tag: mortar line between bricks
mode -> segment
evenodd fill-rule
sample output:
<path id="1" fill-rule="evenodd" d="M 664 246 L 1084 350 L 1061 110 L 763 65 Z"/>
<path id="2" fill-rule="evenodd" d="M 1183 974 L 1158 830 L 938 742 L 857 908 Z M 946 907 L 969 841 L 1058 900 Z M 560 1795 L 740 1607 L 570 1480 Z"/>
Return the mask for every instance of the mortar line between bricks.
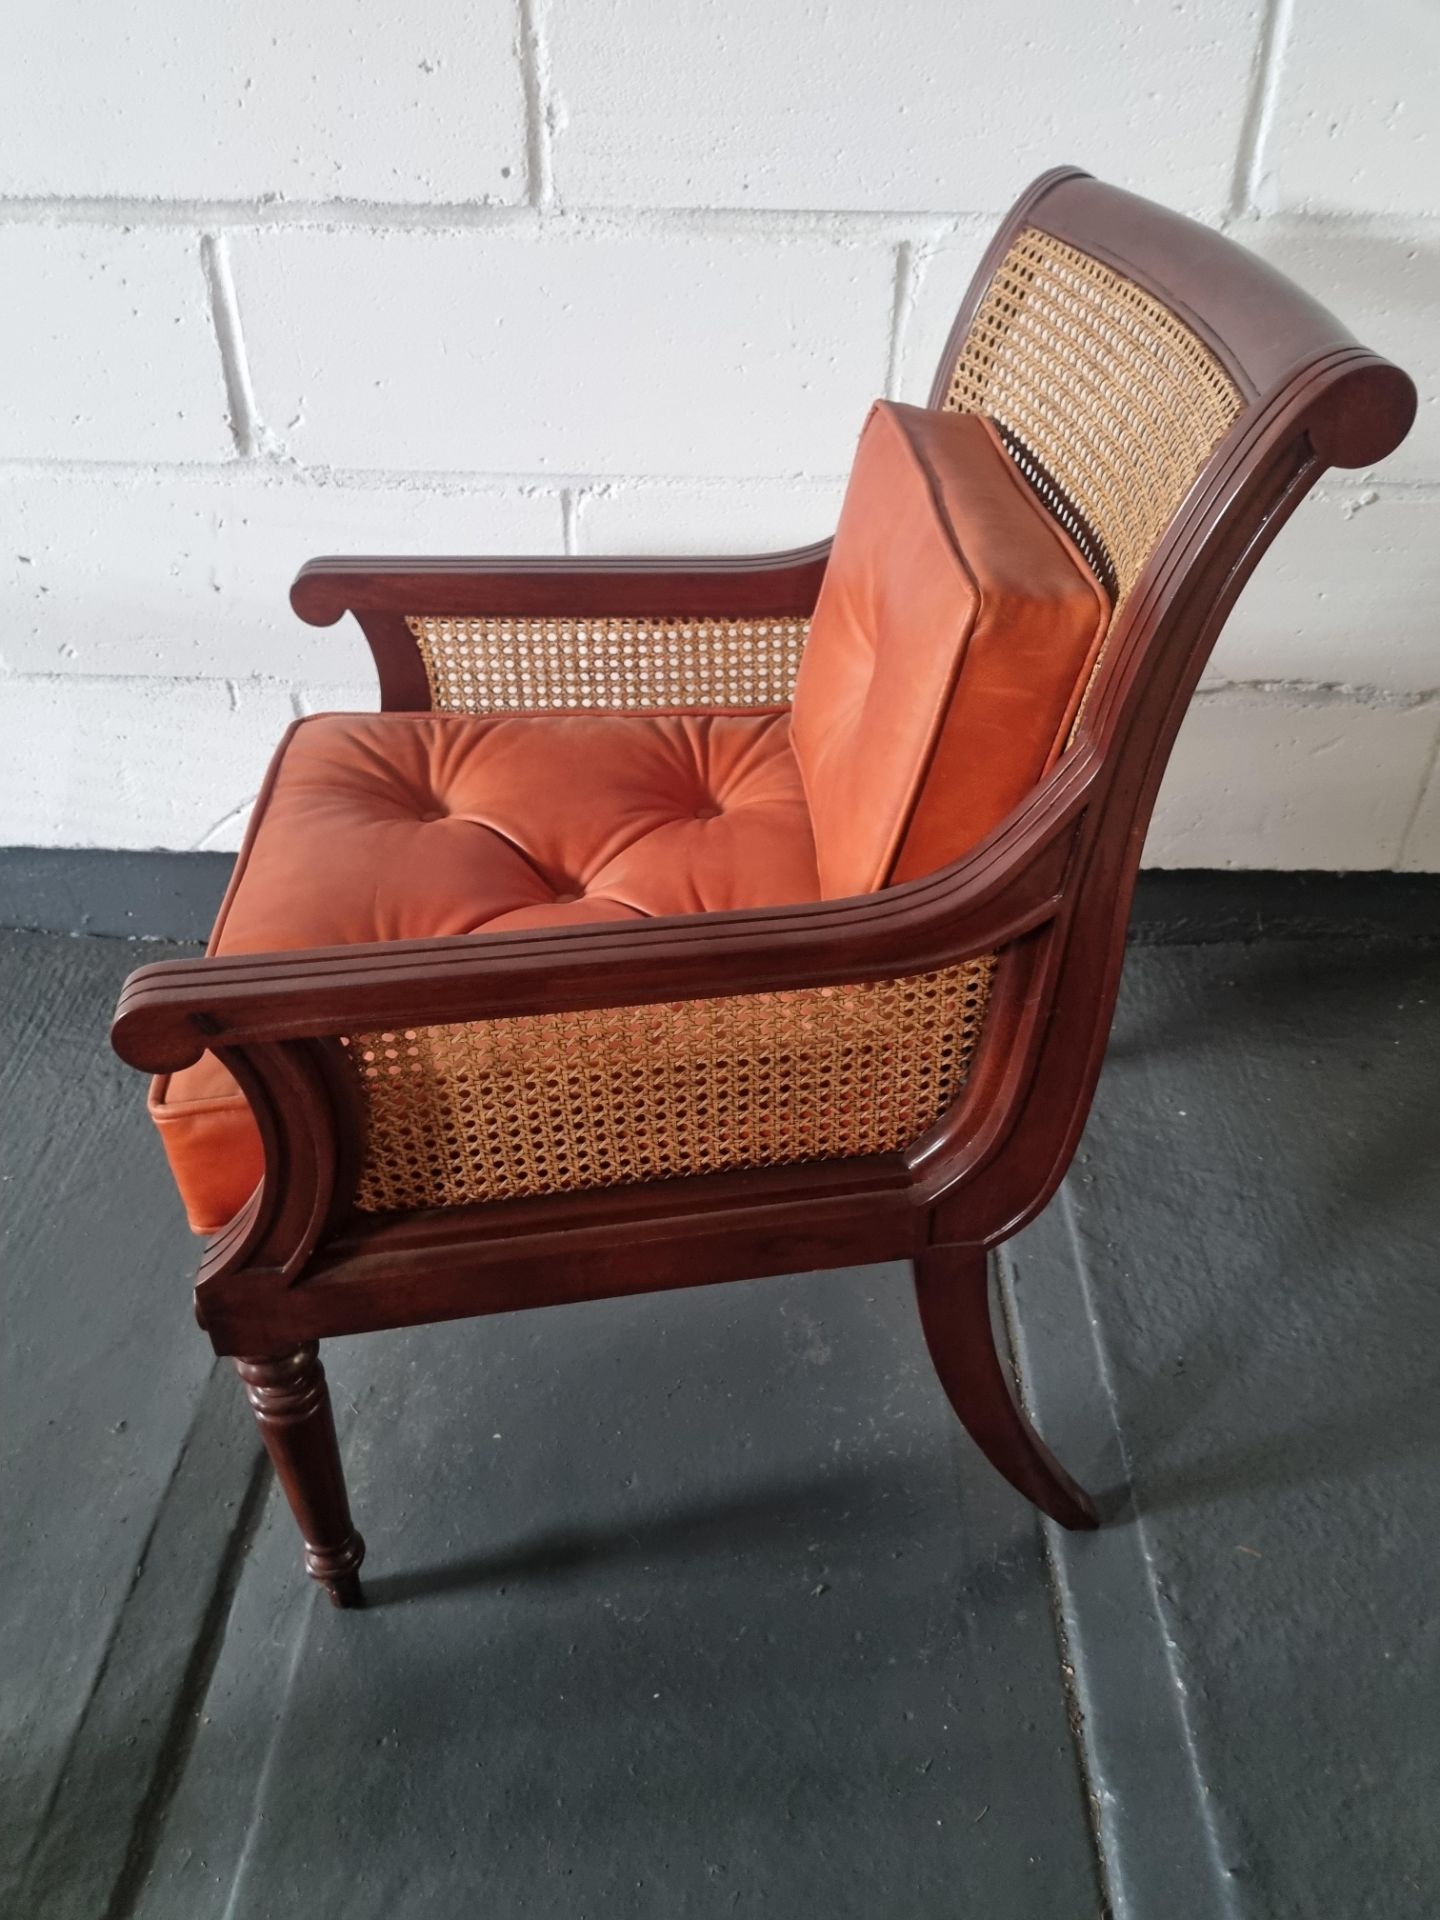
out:
<path id="1" fill-rule="evenodd" d="M 305 490 L 378 488 L 406 492 L 448 491 L 459 494 L 527 493 L 544 497 L 564 489 L 649 489 L 657 491 L 722 490 L 757 486 L 809 488 L 844 486 L 849 474 L 844 470 L 719 474 L 513 470 L 339 467 L 296 460 L 233 459 L 218 461 L 75 460 L 56 456 L 0 457 L 0 484 L 41 474 L 137 486 L 189 478 L 239 486 L 256 482 Z M 1362 511 L 1381 504 L 1426 504 L 1440 499 L 1440 480 L 1387 480 L 1381 476 L 1358 473 L 1353 481 L 1321 483 L 1308 498 L 1318 504 L 1362 501 Z"/>
<path id="2" fill-rule="evenodd" d="M 843 470 L 719 474 L 613 473 L 586 471 L 510 471 L 408 468 L 352 468 L 303 463 L 289 456 L 282 461 L 232 459 L 219 462 L 80 461 L 38 456 L 0 460 L 0 482 L 42 474 L 136 485 L 187 478 L 240 485 L 258 480 L 299 489 L 389 488 L 403 492 L 449 491 L 462 494 L 525 493 L 543 497 L 567 488 L 593 489 L 720 490 L 760 486 L 797 487 L 844 486 L 849 474 Z"/>
<path id="3" fill-rule="evenodd" d="M 1229 213 L 1236 219 L 1256 217 L 1259 184 L 1270 139 L 1283 69 L 1283 54 L 1289 38 L 1295 0 L 1269 0 L 1260 31 L 1248 99 L 1238 142 Z"/>
<path id="4" fill-rule="evenodd" d="M 389 232 L 485 232 L 574 237 L 744 237 L 855 242 L 939 244 L 969 231 L 989 237 L 1004 208 L 764 208 L 749 206 L 686 206 L 499 203 L 482 199 L 446 202 L 286 199 L 282 197 L 195 199 L 130 196 L 0 195 L 0 225 L 210 230 L 219 228 L 279 232 L 314 229 Z M 1193 218 L 1223 230 L 1262 224 L 1277 231 L 1431 235 L 1440 225 L 1440 214 L 1332 209 L 1295 204 L 1267 212 L 1233 205 L 1233 183 L 1222 203 L 1180 209 Z"/>
<path id="5" fill-rule="evenodd" d="M 1196 702 L 1213 701 L 1229 694 L 1263 695 L 1268 698 L 1293 698 L 1312 704 L 1356 704 L 1401 710 L 1422 708 L 1440 699 L 1440 687 L 1402 690 L 1382 687 L 1372 683 L 1312 680 L 1300 678 L 1266 677 L 1235 679 L 1227 678 L 1204 681 L 1191 698 Z"/>
<path id="6" fill-rule="evenodd" d="M 550 135 L 549 104 L 550 79 L 548 45 L 545 38 L 541 11 L 544 0 L 517 0 L 517 23 L 519 55 L 525 111 L 526 185 L 530 204 L 538 210 L 554 206 L 553 158 Z"/>
<path id="7" fill-rule="evenodd" d="M 785 241 L 828 240 L 843 245 L 865 240 L 888 246 L 900 239 L 942 241 L 969 230 L 988 235 L 1003 209 L 825 208 L 675 205 L 561 204 L 555 200 L 504 204 L 484 200 L 441 202 L 283 199 L 174 199 L 121 196 L 0 196 L 0 224 L 206 230 L 221 227 L 253 231 L 340 230 L 437 233 L 490 232 L 496 235 L 649 238 L 767 237 Z M 542 100 L 542 112 L 554 110 Z"/>
<path id="8" fill-rule="evenodd" d="M 211 319 L 222 370 L 230 428 L 237 455 L 248 462 L 259 449 L 264 438 L 255 403 L 225 236 L 207 232 L 201 239 L 201 261 L 210 298 Z"/>
<path id="9" fill-rule="evenodd" d="M 897 398 L 897 385 L 906 323 L 913 300 L 914 268 L 914 250 L 910 242 L 900 241 L 895 248 L 894 279 L 885 374 L 882 392 L 891 401 Z"/>

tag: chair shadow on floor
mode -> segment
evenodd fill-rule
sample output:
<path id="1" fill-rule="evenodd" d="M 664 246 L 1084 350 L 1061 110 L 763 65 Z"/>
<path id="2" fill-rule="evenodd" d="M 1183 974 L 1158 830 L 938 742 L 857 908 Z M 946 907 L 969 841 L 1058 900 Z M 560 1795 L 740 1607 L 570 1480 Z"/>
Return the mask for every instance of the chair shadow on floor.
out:
<path id="1" fill-rule="evenodd" d="M 1436 1299 L 1435 1325 L 1423 1347 L 1398 1364 L 1375 1391 L 1326 1406 L 1309 1417 L 1293 1419 L 1237 1444 L 1210 1448 L 1150 1472 L 1142 1467 L 1133 1479 L 1091 1485 L 1102 1527 L 1264 1494 L 1293 1496 L 1328 1482 L 1358 1480 L 1412 1463 L 1425 1464 L 1440 1482 L 1440 1356 L 1440 1325 L 1440 1299 Z M 1202 1340 L 1186 1340 L 1184 1375 L 1172 1374 L 1131 1399 L 1122 1416 L 1125 1433 L 1143 1436 L 1136 1451 L 1141 1460 L 1159 1456 L 1167 1433 L 1176 1452 L 1235 1371 L 1236 1319 L 1215 1316 Z M 1390 1351 L 1382 1309 L 1375 1310 L 1375 1352 Z M 1282 1408 L 1294 1403 L 1275 1393 L 1270 1404 Z"/>
<path id="2" fill-rule="evenodd" d="M 1440 1478 L 1440 1370 L 1433 1367 L 1425 1382 L 1399 1402 L 1384 1392 L 1351 1405 L 1345 1411 L 1298 1424 L 1281 1433 L 1230 1449 L 1220 1449 L 1146 1481 L 1135 1496 L 1137 1512 L 1176 1512 L 1222 1500 L 1269 1492 L 1292 1495 L 1334 1478 L 1358 1479 L 1413 1460 L 1427 1463 Z"/>
<path id="3" fill-rule="evenodd" d="M 1252 1029 L 1261 1043 L 1270 1041 L 1277 1007 L 1292 1015 L 1343 1004 L 1347 993 L 1358 990 L 1369 1006 L 1379 992 L 1433 991 L 1440 943 L 1404 937 L 1389 941 L 1358 938 L 1313 941 L 1303 939 L 1224 945 L 1230 956 L 1229 975 L 1219 994 L 1212 974 L 1192 990 L 1174 982 L 1166 1004 L 1150 1003 L 1139 1018 L 1123 985 L 1104 1066 L 1107 1074 L 1123 1064 L 1196 1056 L 1213 1051 L 1218 1037 L 1228 1031 L 1241 1043 Z M 1126 951 L 1127 977 L 1157 955 L 1174 949 L 1141 944 Z M 1217 944 L 1190 947 L 1198 974 L 1218 954 Z"/>
<path id="4" fill-rule="evenodd" d="M 1087 1156 L 1099 1179 L 1123 1152 L 1127 1130 L 1157 1108 L 1157 1075 L 1184 1077 L 1184 1105 L 1213 1125 L 1210 1163 L 1193 1172 L 1210 1198 L 1195 1221 L 1196 1246 L 1209 1249 L 1212 1273 L 1202 1284 L 1192 1329 L 1175 1303 L 1175 1355 L 1159 1359 L 1143 1340 L 1121 1361 L 1128 1383 L 1119 1412 L 1131 1456 L 1156 1468 L 1140 1475 L 1134 1508 L 1160 1513 L 1268 1491 L 1292 1494 L 1422 1461 L 1440 1473 L 1440 1298 L 1425 1277 L 1433 1262 L 1433 1198 L 1440 1169 L 1431 1086 L 1422 1072 L 1396 1071 L 1397 1060 L 1434 1041 L 1414 1023 L 1417 1010 L 1435 1002 L 1440 955 L 1427 941 L 1361 941 L 1197 949 L 1147 978 L 1144 953 L 1132 953 L 1133 992 L 1122 1000 L 1106 1076 L 1134 1089 L 1108 1105 L 1103 1087 Z M 1260 1098 L 1274 1108 L 1276 1137 L 1238 1113 L 1231 1129 L 1221 1108 L 1231 1084 L 1212 1069 L 1234 1063 L 1247 1108 Z M 1124 1490 L 1116 1488 L 1101 1504 L 1107 1519 L 1126 1510 Z M 1153 1228 L 1135 1241 L 1135 1259 L 1154 1257 Z M 1197 1445 L 1194 1459 L 1182 1459 L 1187 1435 Z"/>
<path id="5" fill-rule="evenodd" d="M 375 1575 L 366 1581 L 366 1605 L 374 1609 L 499 1587 L 516 1580 L 545 1582 L 606 1565 L 637 1562 L 649 1567 L 712 1555 L 756 1561 L 770 1556 L 779 1570 L 809 1558 L 820 1571 L 844 1557 L 852 1568 L 859 1557 L 881 1564 L 914 1545 L 918 1528 L 957 1527 L 962 1515 L 937 1511 L 946 1499 L 938 1477 L 953 1471 L 949 1449 L 939 1461 L 854 1469 L 789 1483 L 771 1481 L 730 1497 L 692 1502 L 665 1512 L 636 1513 L 634 1523 L 547 1529 L 511 1544 L 454 1559 Z M 974 1540 L 964 1568 L 964 1585 L 971 1600 L 1029 1575 L 1025 1567 L 1034 1538 L 1028 1524 L 994 1539 Z"/>
<path id="6" fill-rule="evenodd" d="M 1362 1229 L 1353 1248 L 1321 1217 L 1314 1240 L 1338 1252 L 1347 1269 L 1344 1289 L 1328 1286 L 1310 1312 L 1325 1315 L 1331 1326 L 1310 1347 L 1316 1371 L 1307 1380 L 1303 1344 L 1276 1346 L 1274 1321 L 1248 1374 L 1253 1382 L 1241 1420 L 1259 1400 L 1277 1416 L 1270 1425 L 1249 1419 L 1249 1436 L 1138 1476 L 1133 1509 L 1139 1513 L 1172 1511 L 1270 1493 L 1290 1496 L 1337 1482 L 1353 1482 L 1419 1461 L 1440 1481 L 1440 1299 L 1418 1273 L 1366 1260 Z M 1126 1430 L 1140 1435 L 1139 1456 L 1155 1458 L 1161 1449 L 1156 1436 L 1168 1431 L 1179 1442 L 1202 1427 L 1202 1414 L 1246 1366 L 1243 1285 L 1238 1310 L 1214 1313 L 1184 1345 L 1184 1369 L 1152 1383 L 1123 1414 Z M 1267 1267 L 1263 1282 L 1302 1300 L 1314 1271 L 1301 1247 L 1292 1261 Z M 1236 1415 L 1210 1418 L 1212 1432 L 1234 1427 Z"/>

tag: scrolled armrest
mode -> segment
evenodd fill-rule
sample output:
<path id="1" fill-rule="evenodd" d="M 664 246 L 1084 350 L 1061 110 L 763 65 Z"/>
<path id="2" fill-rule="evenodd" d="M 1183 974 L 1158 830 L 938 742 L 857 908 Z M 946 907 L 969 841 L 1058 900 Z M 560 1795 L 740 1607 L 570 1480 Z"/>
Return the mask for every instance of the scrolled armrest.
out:
<path id="1" fill-rule="evenodd" d="M 493 712 L 592 709 L 662 709 L 777 705 L 788 702 L 828 554 L 828 543 L 790 553 L 730 559 L 318 559 L 303 567 L 290 592 L 295 612 L 313 624 L 331 624 L 345 611 L 353 611 L 367 637 L 379 672 L 383 707 L 389 711 Z"/>

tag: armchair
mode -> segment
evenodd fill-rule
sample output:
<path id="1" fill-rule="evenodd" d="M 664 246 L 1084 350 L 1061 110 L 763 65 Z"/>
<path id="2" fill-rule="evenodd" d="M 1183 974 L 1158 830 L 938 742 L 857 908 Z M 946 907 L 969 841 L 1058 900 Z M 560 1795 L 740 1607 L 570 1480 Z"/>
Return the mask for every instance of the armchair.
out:
<path id="1" fill-rule="evenodd" d="M 200 1326 L 237 1366 L 305 1541 L 306 1566 L 339 1606 L 358 1603 L 363 1545 L 349 1514 L 318 1345 L 330 1336 L 653 1290 L 895 1259 L 913 1260 L 921 1326 L 957 1416 L 1001 1473 L 1062 1526 L 1094 1526 L 1095 1508 L 1031 1430 L 991 1331 L 987 1255 L 1047 1204 L 1074 1153 L 1105 1050 L 1140 848 L 1166 759 L 1201 668 L 1242 585 L 1285 519 L 1328 465 L 1369 466 L 1400 443 L 1416 409 L 1413 385 L 1289 282 L 1224 238 L 1070 168 L 1036 181 L 1004 221 L 961 307 L 926 409 L 878 407 L 867 427 L 835 545 L 742 560 L 312 560 L 295 579 L 291 604 L 312 625 L 356 616 L 379 671 L 382 714 L 302 721 L 276 755 L 207 956 L 141 967 L 122 990 L 112 1039 L 124 1060 L 159 1076 L 152 1099 L 194 1225 L 209 1233 L 194 1297 Z"/>

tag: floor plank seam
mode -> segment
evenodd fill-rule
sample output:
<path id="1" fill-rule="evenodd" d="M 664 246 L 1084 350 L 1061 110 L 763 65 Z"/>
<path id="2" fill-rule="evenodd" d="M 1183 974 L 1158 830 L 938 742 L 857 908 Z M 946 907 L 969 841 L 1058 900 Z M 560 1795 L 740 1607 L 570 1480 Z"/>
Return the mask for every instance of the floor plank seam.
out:
<path id="1" fill-rule="evenodd" d="M 96 1705 L 104 1691 L 117 1645 L 122 1641 L 128 1609 L 140 1583 L 163 1520 L 166 1502 L 179 1479 L 207 1413 L 207 1396 L 202 1392 L 153 1510 L 148 1525 L 131 1567 L 125 1594 L 115 1616 L 61 1764 L 56 1773 L 16 1879 L 22 1896 L 29 1904 L 36 1858 L 48 1833 L 52 1817 L 68 1787 L 77 1754 L 81 1751 Z M 211 1378 L 219 1367 L 211 1368 Z"/>
<path id="2" fill-rule="evenodd" d="M 155 1859 L 168 1810 L 182 1776 L 223 1642 L 231 1604 L 262 1517 L 273 1479 L 267 1458 L 257 1451 L 223 1552 L 217 1564 L 211 1591 L 176 1691 L 151 1778 L 135 1813 L 127 1850 L 103 1920 L 134 1920 L 147 1877 Z"/>
<path id="3" fill-rule="evenodd" d="M 1105 1516 L 1109 1527 L 1130 1522 L 1138 1548 L 1149 1611 L 1157 1629 L 1170 1691 L 1170 1704 L 1180 1731 L 1186 1767 L 1194 1787 L 1193 1798 L 1211 1865 L 1216 1896 L 1225 1915 L 1239 1917 L 1233 1874 L 1226 1864 L 1213 1815 L 1211 1790 L 1203 1772 L 1177 1660 L 1177 1646 L 1166 1619 L 1152 1544 L 1142 1507 L 1135 1497 L 1133 1476 L 1113 1381 L 1096 1314 L 1090 1265 L 1076 1219 L 1071 1181 L 1064 1180 L 1055 1200 L 1072 1250 L 1074 1270 L 1081 1293 L 1085 1322 L 1090 1330 L 1094 1365 L 1123 1478 L 1124 1500 L 1120 1510 Z M 1041 1522 L 1067 1624 L 1066 1645 L 1075 1644 L 1081 1617 L 1076 1582 L 1070 1577 L 1075 1545 L 1060 1529 Z M 1081 1715 L 1090 1754 L 1090 1773 L 1099 1785 L 1105 1772 L 1091 1741 L 1089 1716 Z M 1126 1920 L 1129 1905 L 1115 1875 L 1111 1874 L 1117 1920 Z M 1117 1841 L 1101 1844 L 1107 1859 L 1119 1857 Z M 1106 1823 L 1104 1791 L 1097 1795 L 1103 1837 Z M 1077 1694 L 1083 1690 L 1077 1667 Z"/>
<path id="4" fill-rule="evenodd" d="M 1100 1901 L 1100 1920 L 1115 1920 L 1116 1908 L 1104 1833 L 1099 1786 L 1077 1686 L 1051 1529 L 1037 1514 L 1044 1564 L 1047 1601 L 1055 1637 L 1060 1680 L 1090 1838 Z M 1011 1268 L 1005 1248 L 996 1251 L 998 1308 L 1017 1394 L 1028 1415 L 1035 1413 L 1020 1363 Z"/>

